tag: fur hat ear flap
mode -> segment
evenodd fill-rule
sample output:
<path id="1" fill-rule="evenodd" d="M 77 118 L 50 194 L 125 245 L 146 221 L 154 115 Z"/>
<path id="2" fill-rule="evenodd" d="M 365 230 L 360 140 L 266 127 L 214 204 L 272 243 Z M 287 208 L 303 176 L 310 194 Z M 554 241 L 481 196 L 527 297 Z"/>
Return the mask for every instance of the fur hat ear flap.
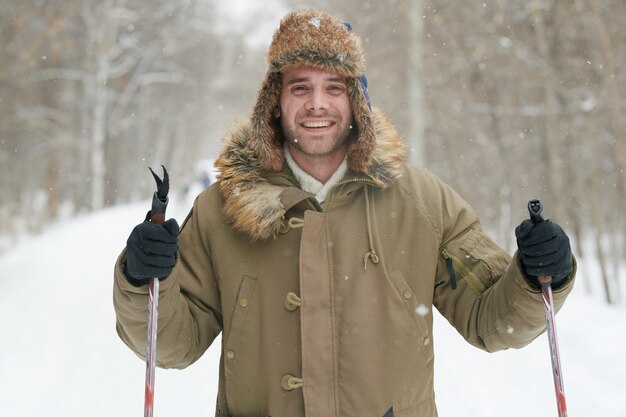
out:
<path id="1" fill-rule="evenodd" d="M 372 161 L 374 157 L 374 151 L 376 144 L 376 134 L 372 117 L 372 113 L 362 91 L 358 80 L 354 80 L 354 82 L 349 89 L 349 96 L 353 118 L 353 122 L 356 126 L 357 132 L 356 138 L 349 144 L 347 156 L 348 167 L 355 172 L 367 173 Z"/>
<path id="2" fill-rule="evenodd" d="M 282 141 L 283 136 L 279 121 L 274 113 L 279 106 L 282 75 L 279 73 L 269 71 L 263 84 L 258 93 L 256 103 L 254 107 L 251 119 L 252 123 L 252 130 L 248 145 L 257 157 L 259 165 L 264 169 L 274 171 L 280 171 L 283 166 L 284 158 L 283 154 Z"/>

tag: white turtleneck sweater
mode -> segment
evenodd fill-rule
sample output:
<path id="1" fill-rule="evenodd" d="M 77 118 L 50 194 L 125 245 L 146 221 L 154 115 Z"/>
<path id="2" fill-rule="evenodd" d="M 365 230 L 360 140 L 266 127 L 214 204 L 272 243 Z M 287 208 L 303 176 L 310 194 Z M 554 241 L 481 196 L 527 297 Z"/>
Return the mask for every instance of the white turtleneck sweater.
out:
<path id="1" fill-rule="evenodd" d="M 294 175 L 301 185 L 301 188 L 305 191 L 315 195 L 315 197 L 319 203 L 323 203 L 325 200 L 330 189 L 340 181 L 345 175 L 348 170 L 346 157 L 326 183 L 322 183 L 307 173 L 301 168 L 297 164 L 293 159 L 288 148 L 287 140 L 285 141 L 284 150 L 285 159 Z"/>

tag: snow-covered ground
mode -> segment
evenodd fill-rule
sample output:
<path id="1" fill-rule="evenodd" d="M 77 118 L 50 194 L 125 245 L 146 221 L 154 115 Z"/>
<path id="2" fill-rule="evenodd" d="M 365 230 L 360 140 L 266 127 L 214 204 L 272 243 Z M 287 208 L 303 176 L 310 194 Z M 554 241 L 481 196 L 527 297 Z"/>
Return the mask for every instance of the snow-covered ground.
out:
<path id="1" fill-rule="evenodd" d="M 106 210 L 57 225 L 40 237 L 23 239 L 14 249 L 0 256 L 0 411 L 0 416 L 124 417 L 142 415 L 145 364 L 130 352 L 117 337 L 112 302 L 112 270 L 115 259 L 132 227 L 143 218 L 148 202 Z M 544 335 L 524 349 L 487 354 L 466 344 L 444 320 L 437 315 L 435 333 L 437 401 L 441 417 L 557 416 L 547 342 Z M 622 417 L 626 415 L 626 402 L 621 397 L 626 387 L 626 307 L 607 307 L 596 298 L 586 295 L 580 282 L 557 318 L 569 417 Z M 157 370 L 155 416 L 213 416 L 220 343 L 218 339 L 201 360 L 186 370 Z M 173 204 L 170 212 L 181 222 L 190 203 Z M 594 264 L 582 262 L 581 275 L 594 269 Z"/>

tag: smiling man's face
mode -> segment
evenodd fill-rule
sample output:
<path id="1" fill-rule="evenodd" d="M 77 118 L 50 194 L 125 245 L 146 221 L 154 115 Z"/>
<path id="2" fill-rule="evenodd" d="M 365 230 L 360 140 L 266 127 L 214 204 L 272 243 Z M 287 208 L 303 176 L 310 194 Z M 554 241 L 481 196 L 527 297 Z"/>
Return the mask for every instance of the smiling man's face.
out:
<path id="1" fill-rule="evenodd" d="M 307 66 L 299 66 L 287 71 L 283 74 L 280 101 L 280 108 L 276 109 L 275 116 L 281 118 L 281 125 L 285 136 L 288 141 L 290 153 L 296 162 L 306 171 L 306 163 L 329 163 L 337 166 L 344 160 L 347 150 L 347 140 L 350 135 L 352 116 L 347 91 L 346 78 L 337 74 L 327 72 Z"/>

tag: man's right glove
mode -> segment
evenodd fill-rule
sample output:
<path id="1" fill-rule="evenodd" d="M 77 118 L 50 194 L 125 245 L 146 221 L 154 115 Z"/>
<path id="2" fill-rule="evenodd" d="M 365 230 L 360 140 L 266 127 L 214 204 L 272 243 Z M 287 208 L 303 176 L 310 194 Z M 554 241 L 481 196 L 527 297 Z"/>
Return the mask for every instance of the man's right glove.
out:
<path id="1" fill-rule="evenodd" d="M 127 241 L 127 257 L 124 272 L 129 282 L 137 287 L 148 283 L 151 278 L 163 279 L 169 276 L 176 261 L 176 256 L 178 249 L 177 243 L 179 230 L 178 222 L 172 218 L 161 224 L 157 224 L 145 221 L 134 228 Z"/>
<path id="2" fill-rule="evenodd" d="M 532 283 L 540 289 L 540 284 L 537 277 L 541 275 L 552 276 L 552 287 L 556 286 L 568 277 L 573 267 L 573 259 L 568 237 L 559 225 L 549 220 L 535 224 L 527 218 L 515 230 L 523 271 Z"/>

